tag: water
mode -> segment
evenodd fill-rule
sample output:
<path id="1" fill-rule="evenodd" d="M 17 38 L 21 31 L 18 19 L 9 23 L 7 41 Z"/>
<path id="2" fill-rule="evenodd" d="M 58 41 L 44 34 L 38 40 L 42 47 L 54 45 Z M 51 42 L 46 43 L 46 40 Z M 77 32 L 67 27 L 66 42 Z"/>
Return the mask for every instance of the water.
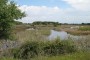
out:
<path id="1" fill-rule="evenodd" d="M 28 30 L 36 30 L 33 28 L 27 28 L 29 29 L 25 29 Z"/>
<path id="2" fill-rule="evenodd" d="M 79 40 L 80 39 L 85 39 L 85 36 L 79 36 L 68 34 L 67 32 L 63 31 L 59 31 L 51 30 L 51 33 L 48 37 L 48 39 L 52 40 L 58 37 L 59 38 L 62 40 L 71 39 Z"/>

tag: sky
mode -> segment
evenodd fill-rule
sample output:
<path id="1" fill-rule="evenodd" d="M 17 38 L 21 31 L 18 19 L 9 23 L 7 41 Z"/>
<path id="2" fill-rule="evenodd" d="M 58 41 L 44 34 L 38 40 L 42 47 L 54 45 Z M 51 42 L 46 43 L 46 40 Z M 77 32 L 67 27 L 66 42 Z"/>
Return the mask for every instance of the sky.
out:
<path id="1" fill-rule="evenodd" d="M 22 9 L 20 10 L 26 13 L 26 17 L 25 17 L 21 19 L 18 20 L 25 23 L 31 23 L 35 21 L 51 21 L 63 23 L 90 23 L 90 0 L 14 0 L 16 4 L 20 6 L 17 8 Z"/>

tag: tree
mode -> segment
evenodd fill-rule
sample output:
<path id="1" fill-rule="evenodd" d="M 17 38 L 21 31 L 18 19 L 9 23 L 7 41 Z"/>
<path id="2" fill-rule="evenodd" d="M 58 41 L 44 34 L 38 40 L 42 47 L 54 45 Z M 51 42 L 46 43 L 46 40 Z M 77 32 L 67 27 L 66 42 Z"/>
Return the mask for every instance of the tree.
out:
<path id="1" fill-rule="evenodd" d="M 17 5 L 12 1 L 8 0 L 0 0 L 0 39 L 10 39 L 11 38 L 12 28 L 15 22 L 15 20 L 22 19 L 20 18 L 25 17 L 25 13 L 24 12 L 20 12 L 22 11 L 17 7 L 19 6 L 15 6 Z"/>

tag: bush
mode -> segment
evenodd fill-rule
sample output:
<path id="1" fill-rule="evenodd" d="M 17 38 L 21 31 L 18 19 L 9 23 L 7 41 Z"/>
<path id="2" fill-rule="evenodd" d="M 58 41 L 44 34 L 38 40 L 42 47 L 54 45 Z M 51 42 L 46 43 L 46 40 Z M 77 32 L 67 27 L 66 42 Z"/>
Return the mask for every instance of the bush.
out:
<path id="1" fill-rule="evenodd" d="M 58 40 L 54 40 L 56 41 L 51 42 L 53 41 L 49 42 L 48 43 L 45 47 L 43 47 L 44 54 L 51 55 L 57 55 L 62 54 L 75 52 L 76 50 L 75 46 L 72 44 L 73 43 L 67 40 L 60 41 Z"/>
<path id="2" fill-rule="evenodd" d="M 39 52 L 40 51 L 38 42 L 28 42 L 24 43 L 19 49 L 18 48 L 14 54 L 14 57 L 23 58 L 28 59 L 26 58 L 31 58 L 35 56 L 38 56 Z"/>
<path id="3" fill-rule="evenodd" d="M 76 46 L 75 46 L 73 41 L 69 40 L 63 40 L 61 43 L 63 50 L 64 48 L 63 53 L 72 53 L 76 51 L 77 51 L 77 50 Z"/>
<path id="4" fill-rule="evenodd" d="M 14 52 L 14 57 L 23 58 L 25 59 L 30 58 L 41 55 L 46 56 L 51 56 L 63 54 L 67 53 L 71 53 L 76 51 L 76 49 L 72 42 L 72 41 L 67 40 L 59 41 L 61 40 L 56 40 L 54 41 L 50 41 L 44 42 L 38 41 L 40 42 L 35 41 L 29 42 L 24 43 L 20 48 L 15 51 L 17 52 Z"/>

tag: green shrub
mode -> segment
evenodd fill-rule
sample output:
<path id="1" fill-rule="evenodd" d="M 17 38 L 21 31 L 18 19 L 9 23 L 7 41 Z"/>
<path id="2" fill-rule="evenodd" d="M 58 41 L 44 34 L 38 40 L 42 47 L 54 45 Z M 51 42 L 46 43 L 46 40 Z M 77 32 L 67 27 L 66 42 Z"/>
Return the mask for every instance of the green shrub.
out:
<path id="1" fill-rule="evenodd" d="M 28 42 L 24 43 L 18 50 L 17 49 L 14 55 L 14 57 L 25 58 L 25 59 L 30 58 L 31 58 L 38 55 L 39 51 L 40 51 L 38 42 Z"/>
<path id="2" fill-rule="evenodd" d="M 53 56 L 62 54 L 75 52 L 76 50 L 75 46 L 72 41 L 67 40 L 59 41 L 61 40 L 57 40 L 53 41 L 48 41 L 44 42 L 38 41 L 39 42 L 35 41 L 27 42 L 23 44 L 20 48 L 15 51 L 14 56 L 14 57 L 23 58 L 25 59 L 30 58 L 41 55 L 44 56 Z"/>
<path id="3" fill-rule="evenodd" d="M 62 41 L 61 42 L 62 48 L 63 50 L 64 48 L 63 53 L 71 53 L 76 51 L 77 50 L 76 46 L 75 46 L 73 41 L 69 40 L 64 40 Z"/>
<path id="4" fill-rule="evenodd" d="M 75 45 L 71 44 L 74 42 L 71 42 L 68 40 L 59 41 L 61 40 L 54 40 L 56 41 L 51 42 L 53 41 L 49 42 L 48 43 L 45 47 L 43 47 L 44 54 L 51 55 L 57 55 L 62 54 L 75 52 L 76 50 L 76 49 Z"/>

